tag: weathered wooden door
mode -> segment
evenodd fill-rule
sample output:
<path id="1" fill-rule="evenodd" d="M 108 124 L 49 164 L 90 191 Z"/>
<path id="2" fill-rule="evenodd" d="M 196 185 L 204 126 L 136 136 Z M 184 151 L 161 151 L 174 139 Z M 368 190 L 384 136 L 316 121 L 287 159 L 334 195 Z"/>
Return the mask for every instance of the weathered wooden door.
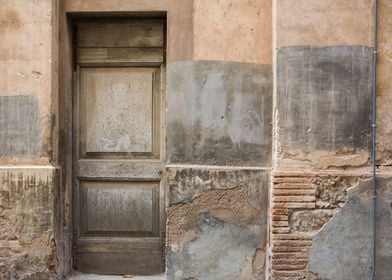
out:
<path id="1" fill-rule="evenodd" d="M 74 171 L 74 185 L 75 257 L 76 269 L 83 272 L 102 274 L 155 274 L 164 271 L 164 190 L 161 180 L 164 155 L 161 128 L 162 121 L 161 108 L 163 95 L 164 57 L 164 21 L 160 19 L 87 19 L 76 22 L 76 66 L 74 83 L 75 87 L 73 99 Z"/>

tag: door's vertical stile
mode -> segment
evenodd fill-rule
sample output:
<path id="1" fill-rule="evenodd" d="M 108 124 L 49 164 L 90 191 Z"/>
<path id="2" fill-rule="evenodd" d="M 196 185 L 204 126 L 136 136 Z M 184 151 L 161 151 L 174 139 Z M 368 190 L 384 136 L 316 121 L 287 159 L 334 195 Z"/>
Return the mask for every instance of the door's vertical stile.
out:
<path id="1" fill-rule="evenodd" d="M 165 116 L 166 108 L 166 104 L 165 102 L 166 98 L 165 93 L 166 95 L 166 72 L 165 74 L 166 66 L 164 61 L 160 68 L 161 77 L 160 82 L 160 105 L 161 131 L 160 137 L 161 147 L 160 152 L 161 160 L 164 164 L 166 161 L 166 132 L 165 134 L 166 128 L 166 121 Z M 160 230 L 161 236 L 160 236 L 162 244 L 162 252 L 163 250 L 162 258 L 165 262 L 165 254 L 166 232 L 166 213 L 165 209 L 167 209 L 168 197 L 168 190 L 166 190 L 165 177 L 165 170 L 164 166 L 161 170 L 160 192 L 159 194 L 161 203 L 160 206 L 160 211 L 161 215 L 160 220 L 160 225 L 161 229 Z"/>
<path id="2" fill-rule="evenodd" d="M 79 125 L 77 120 L 79 120 L 79 109 L 78 107 L 80 103 L 79 97 L 80 89 L 80 66 L 77 64 L 74 70 L 73 75 L 73 82 L 72 109 L 72 121 L 73 125 L 72 134 L 72 141 L 73 139 L 72 148 L 73 158 L 72 162 L 73 182 L 73 209 L 74 231 L 74 236 L 73 245 L 76 250 L 76 242 L 80 235 L 80 219 L 79 215 L 80 211 L 80 205 L 79 203 L 80 199 L 80 195 L 79 184 L 77 174 L 78 166 L 79 134 Z"/>

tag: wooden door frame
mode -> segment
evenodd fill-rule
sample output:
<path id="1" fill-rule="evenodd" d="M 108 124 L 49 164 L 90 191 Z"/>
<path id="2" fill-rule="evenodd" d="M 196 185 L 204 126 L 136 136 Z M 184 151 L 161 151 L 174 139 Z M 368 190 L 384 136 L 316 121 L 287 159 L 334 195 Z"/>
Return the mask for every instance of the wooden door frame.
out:
<path id="1" fill-rule="evenodd" d="M 59 29 L 58 42 L 59 46 L 58 51 L 58 92 L 53 101 L 53 114 L 55 119 L 55 123 L 53 129 L 53 158 L 59 170 L 58 190 L 57 195 L 59 204 L 57 208 L 56 215 L 57 225 L 55 229 L 55 234 L 57 254 L 57 264 L 56 271 L 59 279 L 64 279 L 74 270 L 73 259 L 74 244 L 73 235 L 73 165 L 73 96 L 74 91 L 73 74 L 76 65 L 74 51 L 74 23 L 78 18 L 95 17 L 111 17 L 115 18 L 122 17 L 157 17 L 167 19 L 167 10 L 151 11 L 144 10 L 143 0 L 135 1 L 134 8 L 126 12 L 106 11 L 98 12 L 92 7 L 92 12 L 67 12 L 65 1 L 60 0 L 58 25 Z M 161 144 L 162 162 L 165 163 L 166 159 L 165 149 L 166 145 L 165 141 L 166 137 L 165 132 L 164 106 L 166 91 L 165 87 L 166 81 L 166 55 L 164 55 L 164 62 L 161 67 L 162 71 L 162 104 L 161 121 L 162 125 L 161 134 Z M 165 189 L 164 200 L 161 207 L 167 208 L 167 192 Z M 167 48 L 167 27 L 165 26 L 164 34 L 166 50 Z M 165 223 L 162 223 L 163 229 L 165 231 Z M 166 221 L 166 217 L 162 217 L 163 221 Z"/>

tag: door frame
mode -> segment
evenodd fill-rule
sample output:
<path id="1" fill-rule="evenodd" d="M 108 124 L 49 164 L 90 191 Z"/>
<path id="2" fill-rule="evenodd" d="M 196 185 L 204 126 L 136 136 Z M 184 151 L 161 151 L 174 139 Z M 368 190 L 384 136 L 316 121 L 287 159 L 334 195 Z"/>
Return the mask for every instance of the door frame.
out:
<path id="1" fill-rule="evenodd" d="M 55 217 L 56 221 L 55 232 L 57 265 L 56 270 L 59 279 L 64 279 L 74 271 L 74 235 L 73 174 L 73 151 L 74 147 L 73 122 L 73 97 L 75 89 L 74 74 L 76 65 L 74 40 L 75 36 L 75 22 L 81 18 L 94 18 L 98 17 L 111 18 L 142 18 L 163 18 L 167 22 L 167 11 L 144 11 L 143 0 L 139 1 L 135 1 L 135 8 L 127 12 L 94 12 L 68 13 L 65 9 L 66 4 L 60 0 L 58 30 L 59 28 L 58 41 L 58 91 L 53 98 L 53 113 L 54 117 L 53 138 L 53 157 L 58 169 L 58 190 L 56 193 L 58 204 Z M 164 166 L 166 161 L 166 141 L 165 118 L 166 72 L 167 32 L 167 24 L 165 24 L 164 34 L 165 42 L 164 61 L 161 67 L 162 74 L 161 121 L 161 159 Z M 163 197 L 163 202 L 160 206 L 164 215 L 168 204 L 166 186 L 164 180 L 164 176 L 162 176 L 161 184 L 163 184 L 163 194 L 159 194 Z M 166 216 L 163 216 L 161 225 L 163 232 L 163 241 L 165 245 Z"/>

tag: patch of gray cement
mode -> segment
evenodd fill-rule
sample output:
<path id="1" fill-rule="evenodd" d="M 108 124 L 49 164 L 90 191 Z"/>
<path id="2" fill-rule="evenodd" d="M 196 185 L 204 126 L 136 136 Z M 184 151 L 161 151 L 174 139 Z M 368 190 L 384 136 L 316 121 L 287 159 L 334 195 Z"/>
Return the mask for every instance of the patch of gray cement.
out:
<path id="1" fill-rule="evenodd" d="M 361 280 L 369 279 L 371 268 L 371 246 L 372 242 L 371 227 L 371 199 L 372 197 L 370 181 L 364 181 L 356 189 L 346 204 L 342 209 L 315 237 L 312 248 L 310 252 L 310 260 L 309 271 L 316 274 L 320 280 L 339 280 L 354 279 Z M 377 183 L 377 266 L 376 279 L 381 280 L 390 280 L 392 273 L 392 240 L 391 236 L 392 230 L 392 178 L 378 178 Z"/>
<path id="2" fill-rule="evenodd" d="M 173 248 L 168 253 L 168 279 L 173 280 L 183 280 L 190 279 L 211 280 L 226 279 L 224 280 L 252 279 L 252 265 L 253 257 L 260 241 L 260 232 L 264 229 L 259 225 L 237 225 L 225 223 L 211 216 L 207 211 L 199 214 L 199 226 L 202 232 L 200 236 L 196 239 L 179 248 Z"/>
<path id="3" fill-rule="evenodd" d="M 372 48 L 364 46 L 334 46 L 326 47 L 292 46 L 279 48 L 277 56 L 277 100 L 279 137 L 281 141 L 282 152 L 288 152 L 292 149 L 298 149 L 309 152 L 319 149 L 323 150 L 356 149 L 368 149 L 370 140 L 370 117 L 371 108 L 370 103 L 372 80 Z"/>
<path id="4" fill-rule="evenodd" d="M 226 165 L 269 166 L 271 161 L 272 109 L 272 70 L 271 65 L 217 61 L 183 61 L 168 64 L 167 84 L 167 146 L 168 162 L 173 163 L 183 163 L 207 165 Z"/>
<path id="5" fill-rule="evenodd" d="M 0 96 L 0 157 L 23 157 L 27 158 L 32 157 L 36 157 L 40 155 L 42 151 L 42 141 L 38 107 L 38 99 L 34 96 Z"/>

